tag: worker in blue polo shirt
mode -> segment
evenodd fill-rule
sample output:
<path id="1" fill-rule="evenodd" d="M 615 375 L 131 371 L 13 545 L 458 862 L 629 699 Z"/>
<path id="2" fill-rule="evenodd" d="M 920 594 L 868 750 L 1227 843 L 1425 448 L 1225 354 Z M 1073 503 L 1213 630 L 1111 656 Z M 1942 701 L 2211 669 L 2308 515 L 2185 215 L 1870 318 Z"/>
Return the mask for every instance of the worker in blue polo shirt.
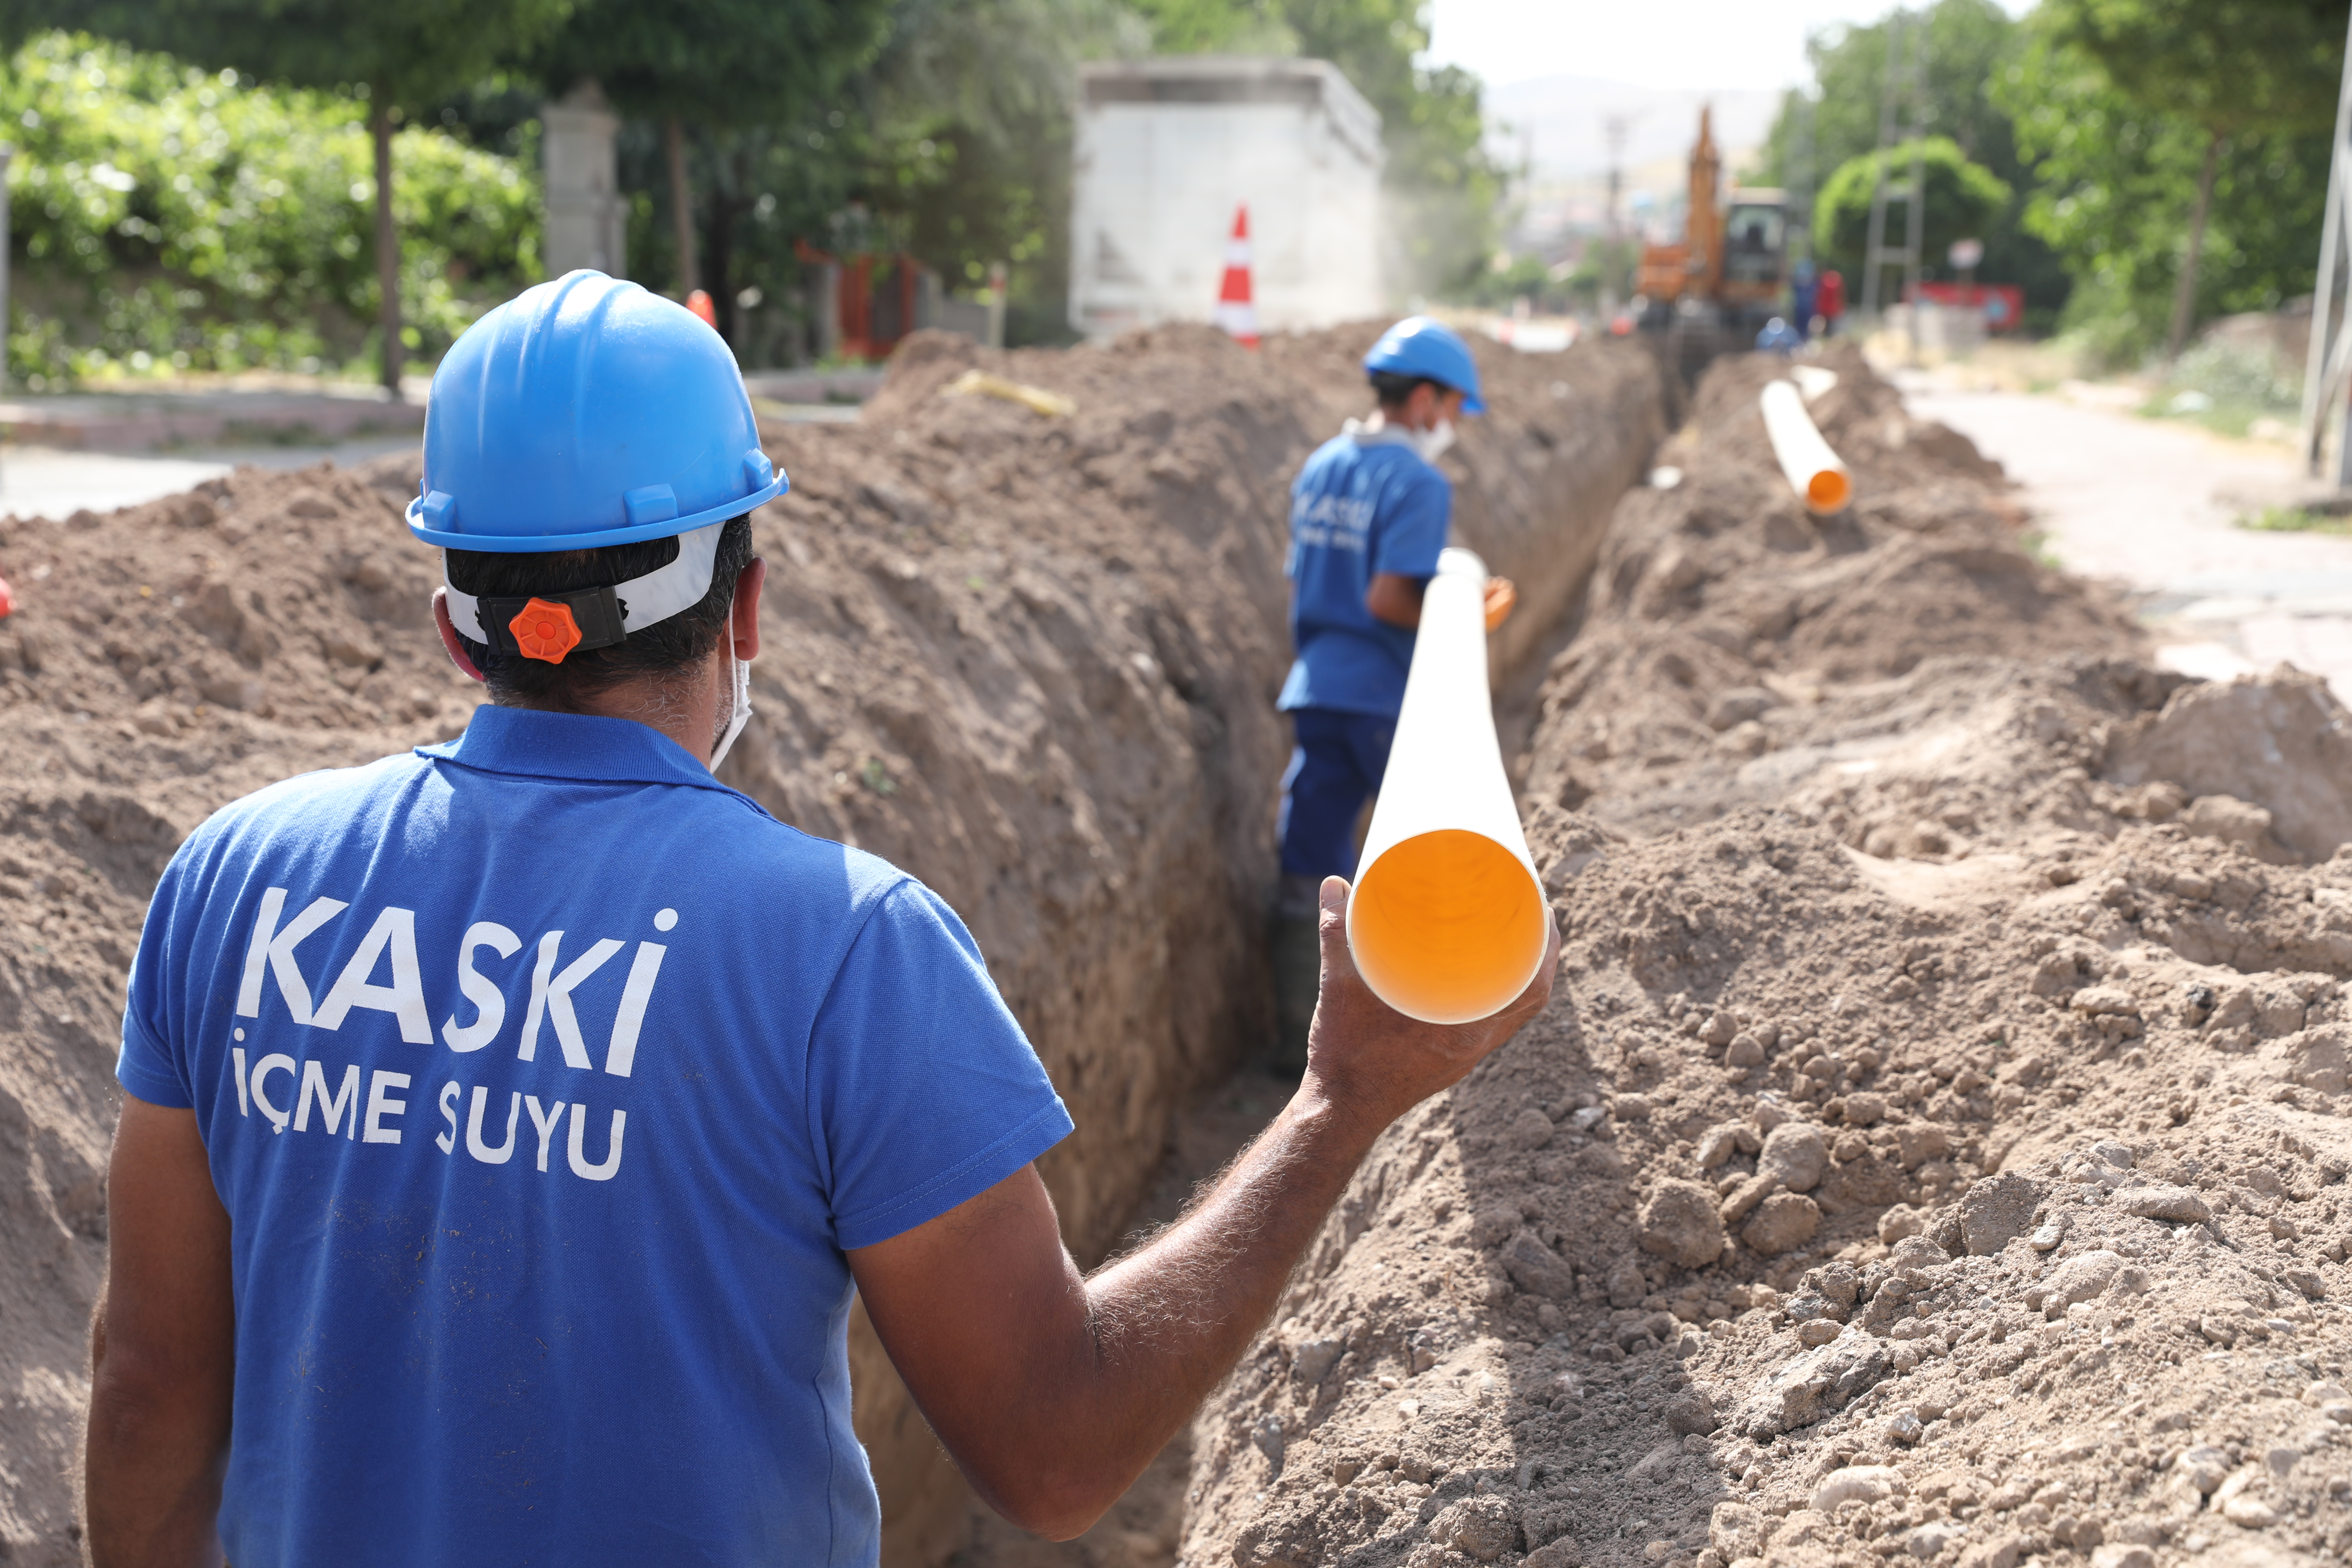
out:
<path id="1" fill-rule="evenodd" d="M 1315 451 L 1293 483 L 1287 574 L 1293 583 L 1290 622 L 1296 655 L 1276 704 L 1293 719 L 1295 748 L 1284 779 L 1278 826 L 1281 872 L 1273 944 L 1278 1031 L 1273 1066 L 1291 1075 L 1304 1070 L 1319 978 L 1318 898 L 1325 878 L 1354 876 L 1359 815 L 1385 772 L 1412 656 L 1423 594 L 1449 536 L 1453 489 L 1435 460 L 1454 444 L 1455 420 L 1485 410 L 1475 363 L 1461 336 L 1442 323 L 1418 315 L 1391 325 L 1363 359 L 1378 407 Z M 1508 614 L 1515 589 L 1498 577 L 1487 589 L 1489 629 Z"/>
<path id="2" fill-rule="evenodd" d="M 1543 1005 L 1550 965 L 1512 1008 L 1469 1029 L 1419 1026 L 1378 1003 L 1348 963 L 1342 881 L 1320 889 L 1325 994 L 1298 1094 L 1182 1223 L 1090 1279 L 1074 1268 L 1034 1163 L 1072 1123 L 957 915 L 920 884 L 875 857 L 797 832 L 714 776 L 746 722 L 763 582 L 747 514 L 784 492 L 723 341 L 680 306 L 584 270 L 529 290 L 462 334 L 436 374 L 412 533 L 443 553 L 432 610 L 444 647 L 491 696 L 456 742 L 281 783 L 218 811 L 178 851 L 155 891 L 131 975 L 117 1075 L 126 1093 L 109 1173 L 110 1262 L 93 1327 L 84 1535 L 97 1568 L 154 1564 L 876 1564 L 880 1509 L 852 1419 L 845 1333 L 854 1291 L 933 1428 L 983 1497 L 1018 1523 L 1065 1539 L 1090 1526 L 1237 1361 L 1371 1141 L 1402 1110 L 1459 1078 Z"/>

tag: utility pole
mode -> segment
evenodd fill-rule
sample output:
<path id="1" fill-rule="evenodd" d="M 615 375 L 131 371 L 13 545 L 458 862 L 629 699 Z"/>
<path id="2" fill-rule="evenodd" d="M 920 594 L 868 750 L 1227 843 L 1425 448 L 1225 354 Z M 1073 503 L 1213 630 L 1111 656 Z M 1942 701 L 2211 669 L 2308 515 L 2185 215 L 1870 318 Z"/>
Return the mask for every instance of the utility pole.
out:
<path id="1" fill-rule="evenodd" d="M 1900 9 L 1888 16 L 1879 144 L 1874 158 L 1874 179 L 1866 248 L 1862 305 L 1864 315 L 1875 318 L 1880 310 L 1884 267 L 1895 263 L 1903 265 L 1905 290 L 1912 302 L 1908 314 L 1910 346 L 1915 360 L 1919 348 L 1917 297 L 1924 229 L 1924 141 L 1928 112 L 1926 89 L 1927 18 Z M 1906 245 L 1896 248 L 1885 245 L 1886 203 L 1899 195 L 1906 205 Z M 1889 179 L 1889 164 L 1894 149 L 1906 140 L 1913 145 L 1908 186 L 1898 186 Z"/>
<path id="2" fill-rule="evenodd" d="M 2346 250 L 2352 239 L 2352 223 L 2347 223 L 2347 205 L 2352 205 L 2352 25 L 2347 26 L 2347 66 L 2339 86 L 2339 103 L 2335 126 L 2320 256 L 2313 300 L 2301 422 L 2302 450 L 2308 476 L 2321 478 L 2331 426 L 2337 436 L 2331 480 L 2339 489 L 2352 482 L 2352 410 L 2347 404 L 2347 368 L 2352 368 L 2352 300 L 2337 300 L 2338 268 L 2347 269 L 2346 283 L 2352 283 L 2352 258 Z"/>
<path id="3" fill-rule="evenodd" d="M 1608 150 L 1607 202 L 1605 216 L 1606 260 L 1602 275 L 1600 305 L 1604 317 L 1612 316 L 1616 309 L 1618 274 L 1623 264 L 1623 231 L 1621 215 L 1623 151 L 1630 129 L 1631 117 L 1622 113 L 1606 116 L 1602 124 Z"/>

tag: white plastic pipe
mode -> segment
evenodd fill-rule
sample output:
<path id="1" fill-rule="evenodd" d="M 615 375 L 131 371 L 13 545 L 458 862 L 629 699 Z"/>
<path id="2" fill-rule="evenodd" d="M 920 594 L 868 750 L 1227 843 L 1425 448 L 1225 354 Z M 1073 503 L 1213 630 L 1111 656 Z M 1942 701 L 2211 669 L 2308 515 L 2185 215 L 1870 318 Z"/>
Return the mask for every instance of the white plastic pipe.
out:
<path id="1" fill-rule="evenodd" d="M 1416 645 L 1393 743 L 1348 911 L 1348 940 L 1359 973 L 1381 1001 L 1410 1016 L 1432 1024 L 1459 1024 L 1491 1016 L 1517 998 L 1535 978 L 1547 946 L 1549 912 L 1505 772 L 1493 721 L 1484 610 L 1486 567 L 1471 551 L 1446 549 L 1426 590 Z"/>
<path id="2" fill-rule="evenodd" d="M 1775 379 L 1764 387 L 1761 396 L 1761 411 L 1773 450 L 1790 484 L 1812 512 L 1824 515 L 1843 510 L 1852 498 L 1851 472 L 1823 438 L 1809 415 L 1798 387 L 1790 381 Z"/>

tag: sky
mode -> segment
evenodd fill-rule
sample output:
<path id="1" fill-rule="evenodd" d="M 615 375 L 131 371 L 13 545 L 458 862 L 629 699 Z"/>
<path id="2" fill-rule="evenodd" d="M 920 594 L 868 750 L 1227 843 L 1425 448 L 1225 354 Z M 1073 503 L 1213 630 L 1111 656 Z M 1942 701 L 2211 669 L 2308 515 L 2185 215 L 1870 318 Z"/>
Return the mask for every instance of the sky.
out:
<path id="1" fill-rule="evenodd" d="M 1433 0 L 1432 58 L 1435 63 L 1465 66 L 1494 88 L 1555 75 L 1604 78 L 1649 88 L 1672 89 L 1779 89 L 1808 79 L 1803 46 L 1808 29 L 1836 22 L 1874 21 L 1894 7 L 1887 0 Z M 1999 0 L 2014 16 L 2031 9 L 2034 0 Z"/>

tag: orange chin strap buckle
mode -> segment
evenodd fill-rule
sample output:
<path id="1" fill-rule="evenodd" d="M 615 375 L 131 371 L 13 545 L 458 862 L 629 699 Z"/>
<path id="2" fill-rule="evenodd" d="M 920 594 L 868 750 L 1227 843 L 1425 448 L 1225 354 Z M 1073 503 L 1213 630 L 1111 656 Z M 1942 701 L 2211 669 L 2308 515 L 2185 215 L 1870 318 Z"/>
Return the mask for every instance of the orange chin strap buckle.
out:
<path id="1" fill-rule="evenodd" d="M 532 596 L 508 624 L 521 656 L 559 665 L 583 639 L 570 606 Z"/>

